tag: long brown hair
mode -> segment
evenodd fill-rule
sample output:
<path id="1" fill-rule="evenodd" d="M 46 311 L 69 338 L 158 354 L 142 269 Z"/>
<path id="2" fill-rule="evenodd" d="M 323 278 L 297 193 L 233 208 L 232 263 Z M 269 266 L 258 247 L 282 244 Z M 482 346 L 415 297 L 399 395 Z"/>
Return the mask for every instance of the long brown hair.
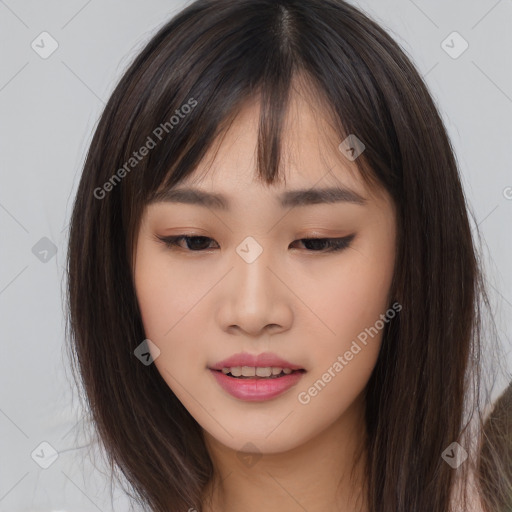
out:
<path id="1" fill-rule="evenodd" d="M 200 428 L 152 365 L 143 365 L 133 353 L 145 337 L 133 281 L 133 254 L 143 209 L 162 185 L 173 186 L 191 174 L 246 101 L 257 96 L 261 101 L 257 164 L 258 176 L 269 185 L 276 181 L 280 167 L 280 135 L 292 82 L 301 75 L 334 123 L 341 142 L 352 133 L 365 144 L 365 150 L 355 162 L 364 180 L 387 189 L 397 207 L 397 261 L 390 296 L 402 305 L 401 313 L 386 326 L 381 351 L 366 392 L 366 425 L 368 433 L 367 493 L 370 511 L 419 512 L 424 511 L 449 512 L 457 477 L 465 483 L 474 462 L 472 457 L 455 470 L 441 458 L 444 450 L 456 441 L 469 451 L 480 422 L 481 305 L 488 303 L 480 271 L 455 157 L 443 123 L 426 85 L 406 54 L 386 31 L 359 10 L 341 0 L 197 0 L 176 15 L 158 31 L 125 72 L 106 105 L 92 139 L 76 195 L 70 227 L 68 262 L 69 339 L 76 380 L 84 388 L 86 404 L 113 471 L 119 469 L 129 482 L 131 495 L 157 512 L 201 509 L 202 494 L 214 471 Z M 476 411 L 476 431 L 469 428 Z"/>

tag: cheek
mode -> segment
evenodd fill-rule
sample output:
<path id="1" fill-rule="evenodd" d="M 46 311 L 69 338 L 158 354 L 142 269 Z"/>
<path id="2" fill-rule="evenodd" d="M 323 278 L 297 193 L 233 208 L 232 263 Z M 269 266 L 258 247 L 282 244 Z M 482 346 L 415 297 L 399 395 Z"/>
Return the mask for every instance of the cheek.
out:
<path id="1" fill-rule="evenodd" d="M 318 315 L 323 324 L 318 331 L 318 320 L 315 334 L 312 324 L 310 328 L 311 337 L 317 340 L 315 347 L 315 371 L 308 383 L 311 394 L 307 389 L 304 399 L 315 403 L 314 408 L 320 403 L 325 404 L 332 400 L 337 406 L 337 412 L 347 407 L 364 388 L 372 372 L 377 360 L 386 323 L 381 320 L 389 307 L 388 298 L 394 267 L 394 239 L 382 229 L 363 239 L 360 244 L 351 249 L 324 273 L 315 275 L 310 284 L 311 290 L 305 295 L 309 298 L 308 304 Z M 317 286 L 318 282 L 322 284 L 320 293 Z M 316 399 L 317 393 L 323 397 Z"/>
<path id="2" fill-rule="evenodd" d="M 316 340 L 314 352 L 314 369 L 298 390 L 298 401 L 308 412 L 307 421 L 314 423 L 313 417 L 321 423 L 333 421 L 347 410 L 365 388 L 376 364 L 381 345 L 384 325 L 380 319 L 388 307 L 387 298 L 392 277 L 392 260 L 385 261 L 374 258 L 362 258 L 357 254 L 353 260 L 346 259 L 347 265 L 331 269 L 331 278 L 323 280 L 322 293 L 312 293 L 307 296 L 312 300 L 311 309 L 318 312 L 323 324 L 319 329 L 317 319 L 315 329 L 312 322 L 309 328 L 310 338 Z"/>
<path id="3" fill-rule="evenodd" d="M 171 315 L 178 303 L 174 304 L 169 301 L 176 300 L 176 294 L 169 291 L 174 288 L 167 284 L 168 277 L 159 275 L 157 265 L 149 266 L 145 265 L 141 261 L 141 266 L 137 268 L 135 280 L 136 292 L 146 336 L 159 345 L 167 330 L 171 328 Z"/>
<path id="4" fill-rule="evenodd" d="M 180 319 L 184 317 L 191 306 L 188 306 L 190 291 L 191 276 L 184 275 L 182 270 L 170 267 L 170 261 L 160 249 L 152 247 L 150 243 L 143 243 L 138 244 L 134 278 L 137 298 L 146 336 L 159 344 L 169 337 L 174 330 L 174 326 Z"/>
<path id="5" fill-rule="evenodd" d="M 369 240 L 363 245 L 350 250 L 338 261 L 320 274 L 307 281 L 304 297 L 308 297 L 308 304 L 318 315 L 325 325 L 322 329 L 325 333 L 324 339 L 351 340 L 366 328 L 372 327 L 389 306 L 388 301 L 389 290 L 392 281 L 394 262 L 393 253 L 390 247 Z"/>
<path id="6" fill-rule="evenodd" d="M 204 294 L 204 285 L 195 287 L 194 283 L 198 282 L 197 273 L 191 275 L 190 269 L 178 267 L 175 263 L 171 269 L 170 260 L 165 253 L 149 244 L 138 246 L 134 278 L 137 298 L 146 337 L 158 347 L 160 352 L 154 363 L 162 376 L 179 397 L 180 382 L 188 381 L 190 368 L 201 367 L 204 359 L 204 352 L 200 342 L 205 333 L 203 327 L 198 321 L 197 312 L 201 307 L 201 298 Z"/>

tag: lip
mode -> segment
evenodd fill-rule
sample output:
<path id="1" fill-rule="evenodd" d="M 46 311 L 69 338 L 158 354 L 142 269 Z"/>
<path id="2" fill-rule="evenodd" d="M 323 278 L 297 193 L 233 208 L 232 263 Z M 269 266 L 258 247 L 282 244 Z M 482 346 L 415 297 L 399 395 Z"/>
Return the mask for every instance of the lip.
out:
<path id="1" fill-rule="evenodd" d="M 275 367 L 288 368 L 292 370 L 305 370 L 299 365 L 297 365 L 281 358 L 275 354 L 270 352 L 266 352 L 258 355 L 253 355 L 246 353 L 241 353 L 235 354 L 226 359 L 215 364 L 209 368 L 212 370 L 222 370 L 222 368 L 227 367 L 247 366 L 252 367 Z"/>
<path id="2" fill-rule="evenodd" d="M 305 370 L 296 372 L 277 378 L 270 379 L 264 378 L 257 378 L 239 379 L 225 375 L 221 370 L 209 369 L 220 386 L 228 393 L 234 397 L 246 401 L 262 401 L 269 400 L 278 396 L 297 384 L 305 372 Z"/>

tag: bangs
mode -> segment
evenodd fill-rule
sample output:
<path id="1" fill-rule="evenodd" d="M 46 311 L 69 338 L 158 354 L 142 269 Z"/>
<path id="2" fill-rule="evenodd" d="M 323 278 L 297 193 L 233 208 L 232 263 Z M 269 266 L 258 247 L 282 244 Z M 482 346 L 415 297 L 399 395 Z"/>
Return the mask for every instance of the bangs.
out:
<path id="1" fill-rule="evenodd" d="M 109 164 L 107 154 L 102 168 L 112 175 L 112 169 L 127 167 L 126 163 L 134 160 L 134 151 L 145 148 L 147 154 L 123 180 L 121 206 L 128 250 L 133 250 L 143 210 L 160 190 L 172 188 L 195 171 L 247 102 L 258 100 L 260 105 L 256 162 L 256 178 L 267 186 L 286 178 L 280 173 L 282 132 L 292 91 L 305 91 L 309 103 L 319 107 L 318 112 L 336 133 L 334 150 L 344 159 L 337 146 L 353 134 L 365 144 L 365 150 L 353 163 L 370 189 L 392 184 L 392 170 L 401 169 L 390 143 L 395 136 L 386 106 L 376 79 L 352 41 L 342 41 L 335 26 L 326 26 L 323 32 L 311 31 L 306 42 L 302 34 L 308 30 L 308 20 L 301 17 L 300 12 L 270 2 L 267 9 L 252 9 L 250 1 L 237 4 L 223 4 L 219 10 L 213 5 L 207 5 L 193 32 L 186 30 L 186 19 L 194 5 L 163 27 L 134 62 L 121 81 L 106 108 L 106 115 L 112 111 L 113 123 L 111 130 L 118 138 L 118 160 Z M 388 133 L 383 133 L 380 126 L 387 126 Z M 382 148 L 389 149 L 389 154 L 382 154 Z M 324 139 L 327 144 L 332 136 Z"/>

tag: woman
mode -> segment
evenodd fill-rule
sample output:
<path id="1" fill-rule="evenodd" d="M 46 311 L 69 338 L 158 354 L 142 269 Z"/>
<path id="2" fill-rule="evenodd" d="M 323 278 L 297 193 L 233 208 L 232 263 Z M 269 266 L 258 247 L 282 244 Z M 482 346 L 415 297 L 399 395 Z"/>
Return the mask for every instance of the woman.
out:
<path id="1" fill-rule="evenodd" d="M 483 403 L 472 387 L 480 382 L 480 300 L 486 301 L 456 162 L 445 128 L 427 88 L 407 56 L 382 28 L 357 9 L 340 0 L 199 0 L 188 6 L 159 30 L 125 73 L 106 106 L 91 143 L 73 210 L 68 257 L 71 349 L 97 431 L 113 466 L 122 470 L 139 501 L 155 511 L 308 510 L 435 512 L 483 510 L 474 462 L 481 436 Z"/>

